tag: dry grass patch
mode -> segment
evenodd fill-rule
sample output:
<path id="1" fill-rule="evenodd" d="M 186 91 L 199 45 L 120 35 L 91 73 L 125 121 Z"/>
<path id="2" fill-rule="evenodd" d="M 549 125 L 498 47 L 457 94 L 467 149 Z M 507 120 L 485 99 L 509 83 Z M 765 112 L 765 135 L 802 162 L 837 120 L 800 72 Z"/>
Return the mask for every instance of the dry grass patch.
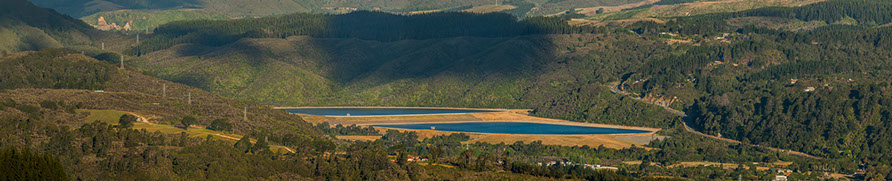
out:
<path id="1" fill-rule="evenodd" d="M 336 138 L 344 140 L 359 141 L 372 141 L 380 139 L 383 136 L 374 136 L 356 135 L 340 135 L 336 136 Z"/>
<path id="2" fill-rule="evenodd" d="M 542 144 L 550 145 L 573 146 L 580 146 L 587 145 L 591 147 L 597 147 L 602 145 L 608 148 L 618 149 L 631 147 L 632 145 L 636 145 L 638 147 L 644 147 L 641 145 L 637 145 L 633 143 L 616 139 L 611 135 L 528 135 L 506 134 L 471 134 L 471 143 L 482 142 L 497 144 L 502 143 L 510 144 L 519 141 L 526 143 L 529 143 L 535 141 L 542 141 Z"/>
<path id="3" fill-rule="evenodd" d="M 144 129 L 148 132 L 153 132 L 157 131 L 166 134 L 178 134 L 184 132 L 191 137 L 197 137 L 204 138 L 209 135 L 218 140 L 234 143 L 243 137 L 240 135 L 206 129 L 205 127 L 193 126 L 188 129 L 179 128 L 171 125 L 159 124 L 144 122 L 135 122 L 132 128 L 137 130 Z M 112 125 L 118 125 L 119 120 L 122 115 L 131 113 L 122 111 L 112 110 L 77 110 L 78 113 L 84 113 L 91 114 L 83 121 L 88 122 L 100 121 Z M 270 150 L 276 152 L 292 152 L 291 150 L 283 146 L 275 145 L 270 145 Z M 252 139 L 252 143 L 256 143 L 256 139 Z"/>
<path id="4" fill-rule="evenodd" d="M 84 119 L 86 123 L 97 121 L 113 125 L 117 125 L 119 120 L 120 120 L 120 117 L 127 113 L 122 111 L 112 110 L 76 110 L 77 113 L 82 114 L 89 114 L 89 116 Z"/>
<path id="5" fill-rule="evenodd" d="M 702 14 L 728 12 L 735 12 L 772 6 L 793 7 L 811 4 L 825 1 L 827 0 L 723 0 L 721 1 L 706 1 L 666 5 L 655 5 L 649 8 L 638 10 L 634 10 L 635 12 L 615 10 L 615 7 L 604 7 L 607 13 L 595 14 L 593 13 L 602 7 L 580 8 L 581 13 L 589 15 L 596 19 L 604 19 L 616 15 L 626 13 L 633 13 L 627 15 L 628 17 L 621 19 L 640 19 L 658 17 L 692 16 Z"/>
<path id="6" fill-rule="evenodd" d="M 480 6 L 474 7 L 470 9 L 462 10 L 462 12 L 484 13 L 498 12 L 517 8 L 516 6 L 510 5 L 483 5 L 485 6 Z"/>
<path id="7" fill-rule="evenodd" d="M 659 0 L 646 0 L 636 3 L 628 4 L 617 6 L 601 6 L 582 8 L 578 8 L 574 9 L 579 13 L 588 16 L 596 15 L 598 10 L 602 9 L 605 10 L 601 13 L 620 11 L 624 9 L 628 9 L 643 6 L 652 4 L 661 1 Z"/>
<path id="8" fill-rule="evenodd" d="M 355 124 L 365 124 L 372 123 L 378 121 L 406 120 L 425 120 L 448 119 L 475 118 L 473 116 L 466 114 L 451 114 L 447 115 L 434 115 L 412 116 L 386 116 L 364 117 L 329 117 L 325 116 L 305 115 L 300 115 L 303 119 L 307 121 L 312 123 L 333 122 L 345 122 Z"/>

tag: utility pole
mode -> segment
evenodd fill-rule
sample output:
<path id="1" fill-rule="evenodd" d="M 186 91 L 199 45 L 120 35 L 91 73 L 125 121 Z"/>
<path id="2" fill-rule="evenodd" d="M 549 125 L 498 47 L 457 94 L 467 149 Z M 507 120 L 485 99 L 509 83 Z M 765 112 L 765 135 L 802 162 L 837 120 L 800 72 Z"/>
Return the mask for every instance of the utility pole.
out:
<path id="1" fill-rule="evenodd" d="M 104 46 L 105 48 L 104 43 L 104 42 L 101 42 L 101 49 L 104 50 Z"/>
<path id="2" fill-rule="evenodd" d="M 120 66 L 121 69 L 124 69 L 124 55 L 121 55 Z"/>
<path id="3" fill-rule="evenodd" d="M 163 84 L 162 95 L 162 97 L 166 97 L 166 84 Z"/>
<path id="4" fill-rule="evenodd" d="M 139 41 L 139 33 L 137 33 L 136 36 L 136 42 L 138 45 Z"/>

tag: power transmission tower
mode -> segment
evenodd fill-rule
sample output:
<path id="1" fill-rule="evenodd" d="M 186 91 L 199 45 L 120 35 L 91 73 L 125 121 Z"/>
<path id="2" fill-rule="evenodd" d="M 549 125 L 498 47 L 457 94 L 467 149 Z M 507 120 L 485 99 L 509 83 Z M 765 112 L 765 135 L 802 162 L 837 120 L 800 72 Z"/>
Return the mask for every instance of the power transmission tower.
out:
<path id="1" fill-rule="evenodd" d="M 190 91 L 188 94 L 188 104 L 190 104 L 191 106 L 192 102 L 191 93 Z"/>
<path id="2" fill-rule="evenodd" d="M 121 69 L 124 69 L 124 55 L 121 55 L 120 66 Z"/>
<path id="3" fill-rule="evenodd" d="M 162 93 L 162 97 L 166 97 L 166 84 L 163 84 Z"/>
<path id="4" fill-rule="evenodd" d="M 244 121 L 248 121 L 247 114 L 247 107 L 244 107 L 244 118 L 243 116 Z"/>
<path id="5" fill-rule="evenodd" d="M 104 46 L 105 48 L 104 43 L 104 42 L 101 42 L 101 49 L 104 50 Z"/>

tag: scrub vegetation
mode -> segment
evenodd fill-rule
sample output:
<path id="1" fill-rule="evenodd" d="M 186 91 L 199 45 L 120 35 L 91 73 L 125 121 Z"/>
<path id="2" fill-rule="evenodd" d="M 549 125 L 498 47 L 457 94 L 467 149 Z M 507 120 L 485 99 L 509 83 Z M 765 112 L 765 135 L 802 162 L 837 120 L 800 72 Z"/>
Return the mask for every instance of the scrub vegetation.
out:
<path id="1" fill-rule="evenodd" d="M 22 172 L 29 180 L 34 173 L 59 173 L 60 166 L 69 180 L 243 180 L 252 179 L 297 180 L 576 179 L 599 180 L 666 180 L 683 177 L 697 180 L 772 179 L 779 169 L 790 169 L 792 179 L 829 179 L 841 175 L 853 179 L 890 180 L 889 104 L 890 79 L 892 4 L 889 0 L 832 0 L 794 7 L 777 7 L 594 26 L 571 26 L 566 22 L 577 15 L 519 18 L 505 13 L 482 14 L 451 12 L 405 15 L 365 11 L 342 14 L 296 14 L 246 19 L 177 21 L 160 26 L 138 43 L 127 36 L 94 30 L 81 21 L 17 0 L 0 2 L 0 35 L 14 41 L 4 42 L 0 70 L 0 147 L 14 147 L 1 153 L 3 164 L 37 159 Z M 496 144 L 472 141 L 467 135 L 455 134 L 419 139 L 418 133 L 391 131 L 375 133 L 371 128 L 306 123 L 302 118 L 272 109 L 270 105 L 364 105 L 526 108 L 535 116 L 575 121 L 664 128 L 660 133 L 670 137 L 641 146 L 622 149 L 544 145 L 540 142 Z M 126 1 L 145 8 L 172 8 L 190 5 L 177 3 Z M 348 141 L 334 139 L 342 135 L 382 137 L 376 141 Z M 583 163 L 616 167 L 615 171 L 586 168 Z M 722 165 L 683 167 L 703 162 L 736 165 L 734 169 Z M 126 124 L 131 118 L 122 115 L 132 115 L 148 121 Z M 407 161 L 415 156 L 428 157 L 428 163 Z M 65 179 L 57 174 L 45 174 L 46 179 Z M 686 131 L 688 126 L 713 138 Z M 806 153 L 812 157 L 796 156 L 789 151 Z M 745 19 L 773 19 L 769 22 L 740 20 Z M 808 28 L 797 28 L 801 22 L 808 22 Z M 95 116 L 78 112 L 100 111 Z M 573 3 L 569 0 L 548 3 Z"/>

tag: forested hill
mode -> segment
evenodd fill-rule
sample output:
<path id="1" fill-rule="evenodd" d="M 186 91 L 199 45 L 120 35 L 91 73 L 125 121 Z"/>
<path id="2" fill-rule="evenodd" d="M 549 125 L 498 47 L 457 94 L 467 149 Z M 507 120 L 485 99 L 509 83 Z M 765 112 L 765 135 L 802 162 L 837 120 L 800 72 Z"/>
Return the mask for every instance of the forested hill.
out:
<path id="1" fill-rule="evenodd" d="M 98 46 L 101 41 L 110 41 L 115 40 L 119 42 L 127 42 L 121 36 L 96 30 L 89 25 L 66 15 L 62 15 L 51 9 L 42 8 L 35 6 L 26 0 L 5 0 L 0 2 L 0 36 L 3 40 L 0 44 L 0 55 L 21 51 L 30 50 L 38 50 L 44 48 L 52 48 L 76 46 Z M 108 48 L 112 48 L 111 43 Z"/>
<path id="2" fill-rule="evenodd" d="M 342 13 L 357 10 L 369 10 L 405 13 L 420 11 L 460 11 L 464 10 L 489 12 L 500 11 L 520 16 L 529 15 L 544 15 L 553 14 L 580 8 L 599 6 L 614 6 L 639 2 L 643 0 L 553 0 L 549 1 L 533 0 L 512 0 L 490 1 L 468 0 L 334 0 L 293 0 L 271 1 L 231 0 L 96 0 L 29 0 L 42 7 L 52 8 L 69 15 L 77 17 L 87 16 L 95 13 L 129 9 L 130 10 L 161 10 L 196 9 L 216 14 L 222 14 L 231 17 L 257 17 L 298 13 Z"/>
<path id="3" fill-rule="evenodd" d="M 360 11 L 347 14 L 331 15 L 309 14 L 294 14 L 285 16 L 235 20 L 220 20 L 216 21 L 206 20 L 175 22 L 158 27 L 153 34 L 138 46 L 127 52 L 134 54 L 156 51 L 178 44 L 191 43 L 213 46 L 223 45 L 244 38 L 284 38 L 289 36 L 304 35 L 319 38 L 354 38 L 366 40 L 386 41 L 464 37 L 510 37 L 534 34 L 567 33 L 575 32 L 588 33 L 602 31 L 602 28 L 588 27 L 573 27 L 568 25 L 565 18 L 557 17 L 546 18 L 544 17 L 530 18 L 519 21 L 512 15 L 501 13 L 479 14 L 454 12 L 421 14 L 408 16 L 379 12 Z"/>
<path id="4" fill-rule="evenodd" d="M 724 13 L 681 18 L 665 23 L 642 22 L 627 27 L 644 35 L 655 35 L 677 40 L 692 36 L 702 36 L 723 43 L 707 44 L 691 48 L 684 54 L 657 59 L 628 75 L 623 84 L 624 89 L 654 98 L 678 98 L 671 104 L 678 109 L 683 109 L 692 117 L 691 126 L 706 133 L 751 143 L 794 150 L 828 158 L 842 158 L 864 163 L 889 162 L 888 151 L 892 146 L 888 128 L 892 118 L 886 115 L 886 109 L 892 62 L 892 29 L 883 25 L 892 22 L 892 1 L 845 1 L 837 0 L 793 8 L 766 8 L 736 13 Z M 760 24 L 733 24 L 727 22 L 743 20 L 789 19 L 829 24 L 808 30 L 789 31 L 779 26 Z"/>
<path id="5" fill-rule="evenodd" d="M 390 130 L 386 137 L 376 141 L 347 142 L 333 139 L 335 134 L 349 134 L 354 127 L 329 127 L 327 123 L 313 126 L 298 117 L 265 105 L 227 99 L 190 87 L 147 76 L 128 66 L 123 68 L 90 57 L 102 55 L 82 54 L 63 49 L 46 49 L 35 52 L 21 52 L 0 58 L 0 144 L 0 177 L 12 180 L 220 180 L 436 180 L 540 180 L 596 178 L 592 180 L 636 180 L 641 177 L 622 172 L 592 170 L 581 166 L 567 167 L 544 167 L 513 159 L 544 155 L 559 155 L 584 151 L 588 154 L 610 154 L 617 152 L 630 159 L 657 153 L 642 148 L 594 150 L 587 148 L 559 146 L 549 147 L 549 153 L 523 152 L 509 154 L 496 151 L 505 149 L 530 150 L 544 147 L 540 144 L 515 143 L 510 148 L 503 144 L 474 145 L 481 154 L 475 155 L 468 149 L 457 146 L 470 138 L 465 134 L 442 136 L 420 142 L 416 133 Z M 428 156 L 433 145 L 440 151 L 430 158 L 436 164 L 424 164 L 407 161 L 408 154 Z M 755 148 L 743 148 L 753 152 L 742 159 L 750 160 L 771 155 Z M 368 127 L 366 134 L 379 135 L 377 130 Z M 242 119 L 243 107 L 248 110 L 248 120 Z M 333 135 L 322 136 L 320 128 Z M 458 154 L 471 153 L 469 159 Z M 647 180 L 671 180 L 659 178 L 647 178 Z M 730 149 L 724 149 L 720 152 L 737 152 Z"/>
<path id="6" fill-rule="evenodd" d="M 620 88 L 647 101 L 686 111 L 692 119 L 688 124 L 704 132 L 746 142 L 802 152 L 836 160 L 826 167 L 849 172 L 855 160 L 869 164 L 890 163 L 882 153 L 889 148 L 883 102 L 869 102 L 887 94 L 883 90 L 888 88 L 891 62 L 889 16 L 890 1 L 850 1 L 834 0 L 801 7 L 785 8 L 765 8 L 748 11 L 672 18 L 664 23 L 648 22 L 597 27 L 570 27 L 556 17 L 516 21 L 496 15 L 435 14 L 409 17 L 362 12 L 337 16 L 299 15 L 246 20 L 179 22 L 160 28 L 158 33 L 129 53 L 143 57 L 135 64 L 161 77 L 233 97 L 273 104 L 298 105 L 385 105 L 535 108 L 534 115 L 581 121 L 663 127 L 677 126 L 680 121 L 656 107 L 609 93 L 607 86 L 619 82 Z M 490 24 L 517 28 L 507 30 L 497 27 L 478 29 L 474 32 L 465 32 L 410 20 L 452 15 L 463 21 L 440 20 L 445 25 L 455 22 L 457 26 L 480 27 Z M 367 22 L 347 23 L 352 19 L 408 26 L 414 33 L 372 26 L 368 34 L 361 34 L 357 29 Z M 275 21 L 290 22 L 294 25 L 316 23 L 321 26 L 286 29 L 272 25 Z M 837 121 L 812 117 L 841 114 Z M 802 22 L 816 22 L 814 27 L 796 28 Z M 202 24 L 221 24 L 221 31 Z M 824 91 L 834 99 L 821 99 Z M 793 144 L 790 140 L 809 140 Z"/>
<path id="7" fill-rule="evenodd" d="M 281 111 L 274 110 L 264 105 L 224 98 L 209 92 L 145 75 L 129 66 L 121 69 L 117 66 L 120 56 L 112 55 L 112 60 L 98 60 L 93 57 L 104 59 L 111 53 L 85 55 L 64 49 L 46 49 L 36 52 L 23 52 L 0 58 L 0 91 L 8 91 L 30 89 L 33 95 L 19 95 L 11 93 L 5 98 L 14 99 L 18 102 L 38 103 L 43 100 L 66 102 L 71 105 L 80 105 L 79 109 L 109 109 L 139 113 L 154 117 L 155 121 L 164 122 L 176 121 L 185 116 L 191 116 L 196 118 L 195 124 L 208 125 L 215 119 L 225 118 L 230 120 L 233 125 L 232 132 L 242 134 L 255 134 L 264 131 L 281 135 L 288 133 L 309 136 L 314 136 L 319 133 L 308 123 Z M 244 107 L 251 108 L 251 121 L 242 119 Z M 104 90 L 109 94 L 84 94 L 85 91 Z M 60 91 L 50 91 L 42 89 L 65 89 Z M 17 91 L 14 93 L 25 93 L 30 91 Z M 70 126 L 73 122 L 64 122 Z M 55 119 L 50 116 L 44 119 Z M 80 121 L 72 124 L 79 125 Z M 44 92 L 38 94 L 32 92 Z"/>

